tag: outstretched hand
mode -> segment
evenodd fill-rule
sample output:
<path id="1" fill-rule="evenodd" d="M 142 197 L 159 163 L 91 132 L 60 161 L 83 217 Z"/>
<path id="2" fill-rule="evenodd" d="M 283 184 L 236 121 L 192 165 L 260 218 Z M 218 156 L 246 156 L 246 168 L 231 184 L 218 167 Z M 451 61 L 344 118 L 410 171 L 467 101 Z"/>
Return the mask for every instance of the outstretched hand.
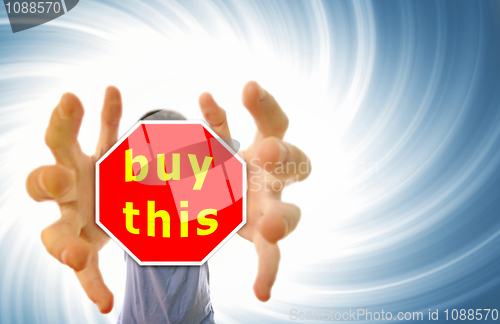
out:
<path id="1" fill-rule="evenodd" d="M 101 117 L 101 130 L 95 154 L 90 156 L 83 153 L 77 139 L 84 112 L 81 102 L 75 95 L 67 93 L 63 95 L 57 107 L 53 110 L 45 136 L 45 141 L 57 161 L 55 165 L 42 166 L 31 172 L 27 179 L 26 187 L 29 194 L 35 201 L 55 201 L 59 206 L 61 218 L 43 230 L 41 236 L 43 244 L 49 253 L 60 262 L 68 266 L 74 270 L 79 281 L 90 300 L 96 304 L 102 313 L 109 313 L 113 307 L 113 295 L 105 284 L 98 265 L 98 253 L 110 238 L 95 224 L 95 163 L 118 139 L 119 122 L 122 112 L 122 103 L 119 91 L 113 87 L 107 87 Z"/>
<path id="2" fill-rule="evenodd" d="M 311 173 L 311 163 L 307 156 L 298 148 L 293 145 L 283 141 L 289 122 L 288 118 L 272 95 L 262 88 L 258 83 L 251 81 L 246 84 L 243 90 L 242 99 L 244 105 L 253 117 L 257 127 L 257 131 L 254 141 L 243 153 L 244 159 L 247 163 L 248 188 L 247 211 L 247 224 L 241 228 L 238 234 L 244 238 L 254 243 L 259 258 L 258 271 L 254 286 L 254 291 L 257 298 L 262 301 L 268 301 L 271 296 L 271 290 L 277 276 L 280 259 L 280 251 L 277 243 L 288 235 L 296 228 L 301 216 L 300 210 L 296 205 L 281 201 L 281 195 L 284 188 L 291 183 L 304 180 Z M 220 107 L 209 93 L 205 93 L 200 96 L 199 102 L 203 115 L 212 129 L 222 138 L 231 138 L 225 111 Z"/>

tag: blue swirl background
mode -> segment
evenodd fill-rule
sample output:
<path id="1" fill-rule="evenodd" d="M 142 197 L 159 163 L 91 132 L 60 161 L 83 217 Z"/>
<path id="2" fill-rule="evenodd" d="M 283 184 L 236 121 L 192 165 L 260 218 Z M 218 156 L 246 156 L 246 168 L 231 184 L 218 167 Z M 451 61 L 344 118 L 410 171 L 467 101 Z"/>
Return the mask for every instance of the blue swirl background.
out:
<path id="1" fill-rule="evenodd" d="M 115 84 L 122 90 L 125 103 L 122 134 L 146 111 L 158 107 L 172 107 L 192 119 L 201 118 L 196 100 L 201 91 L 210 90 L 227 110 L 233 136 L 245 146 L 252 141 L 253 122 L 239 101 L 244 81 L 256 79 L 274 94 L 292 120 L 287 140 L 303 147 L 312 159 L 314 170 L 308 181 L 288 188 L 283 197 L 303 207 L 300 228 L 282 243 L 282 261 L 272 300 L 264 305 L 255 300 L 251 289 L 256 270 L 256 257 L 252 246 L 236 236 L 210 260 L 212 296 L 218 323 L 289 323 L 291 309 L 303 312 L 358 309 L 411 312 L 440 309 L 440 321 L 446 308 L 500 308 L 500 1 L 85 1 L 56 21 L 13 35 L 5 11 L 0 10 L 0 275 L 0 323 L 116 323 L 125 289 L 123 254 L 112 242 L 101 253 L 103 276 L 115 294 L 115 308 L 110 315 L 101 315 L 83 293 L 73 273 L 47 255 L 39 239 L 40 231 L 59 216 L 55 205 L 33 203 L 24 192 L 24 180 L 31 169 L 53 161 L 42 140 L 51 109 L 65 90 L 79 94 L 87 110 L 80 138 L 83 149 L 90 153 L 97 138 L 100 103 L 105 85 Z"/>

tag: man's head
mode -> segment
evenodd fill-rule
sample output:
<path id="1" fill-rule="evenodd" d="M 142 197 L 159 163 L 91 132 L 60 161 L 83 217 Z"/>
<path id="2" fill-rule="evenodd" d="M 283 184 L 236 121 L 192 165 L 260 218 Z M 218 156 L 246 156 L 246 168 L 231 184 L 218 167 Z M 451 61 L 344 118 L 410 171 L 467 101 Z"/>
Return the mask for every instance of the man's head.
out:
<path id="1" fill-rule="evenodd" d="M 154 110 L 147 113 L 140 118 L 140 120 L 186 120 L 186 118 L 182 115 L 176 112 L 168 110 Z"/>

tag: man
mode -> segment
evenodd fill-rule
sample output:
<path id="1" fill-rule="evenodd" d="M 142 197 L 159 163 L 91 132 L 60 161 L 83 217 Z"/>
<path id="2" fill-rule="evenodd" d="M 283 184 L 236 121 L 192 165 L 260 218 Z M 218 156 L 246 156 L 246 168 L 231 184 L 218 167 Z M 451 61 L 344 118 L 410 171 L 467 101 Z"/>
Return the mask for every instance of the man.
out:
<path id="1" fill-rule="evenodd" d="M 45 139 L 56 160 L 56 165 L 38 167 L 27 177 L 27 192 L 36 201 L 52 200 L 58 203 L 61 213 L 60 219 L 42 231 L 42 241 L 49 253 L 62 263 L 73 269 L 87 295 L 97 306 L 102 313 L 109 313 L 113 307 L 113 295 L 105 284 L 98 266 L 98 251 L 109 241 L 109 237 L 95 224 L 95 185 L 94 181 L 95 163 L 118 139 L 119 122 L 122 112 L 121 95 L 116 87 L 107 87 L 101 117 L 101 130 L 95 154 L 89 157 L 81 151 L 77 138 L 84 112 L 82 104 L 74 94 L 64 94 L 51 116 Z M 248 170 L 247 224 L 237 233 L 254 244 L 259 257 L 258 273 L 254 286 L 255 296 L 262 301 L 269 301 L 278 270 L 280 254 L 277 242 L 293 231 L 300 220 L 300 210 L 297 206 L 280 201 L 282 189 L 291 182 L 304 180 L 311 171 L 310 161 L 300 149 L 283 141 L 288 125 L 288 118 L 273 97 L 253 80 L 243 87 L 242 102 L 254 119 L 257 129 L 254 141 L 243 154 Z M 208 266 L 194 267 L 141 267 L 126 255 L 127 267 L 127 291 L 119 322 L 127 323 L 213 323 L 213 312 L 209 296 Z M 222 138 L 231 138 L 225 111 L 220 107 L 209 93 L 203 93 L 199 99 L 200 108 L 208 124 Z M 276 181 L 283 185 L 275 186 Z M 296 165 L 290 168 L 282 166 Z"/>

